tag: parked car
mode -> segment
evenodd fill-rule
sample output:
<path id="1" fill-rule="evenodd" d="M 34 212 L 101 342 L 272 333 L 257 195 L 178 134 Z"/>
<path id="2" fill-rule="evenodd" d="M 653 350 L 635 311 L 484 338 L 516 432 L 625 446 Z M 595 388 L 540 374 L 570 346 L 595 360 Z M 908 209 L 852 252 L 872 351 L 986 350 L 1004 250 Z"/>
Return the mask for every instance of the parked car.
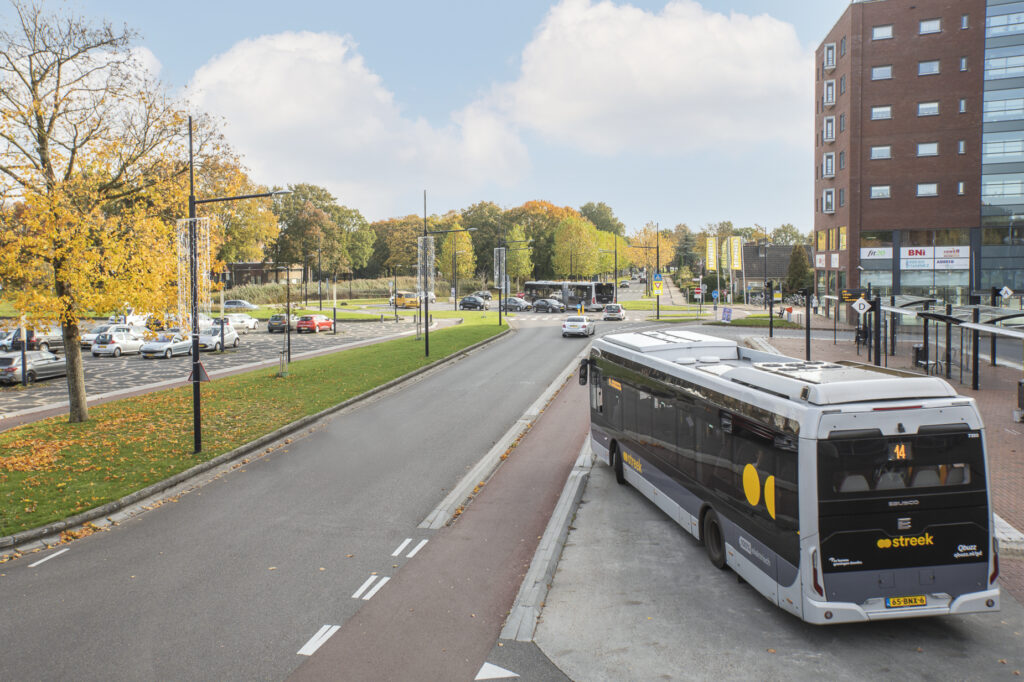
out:
<path id="1" fill-rule="evenodd" d="M 215 323 L 208 327 L 201 329 L 199 335 L 199 346 L 200 350 L 208 350 L 219 351 L 228 346 L 235 347 L 239 346 L 239 336 L 230 323 L 223 324 L 223 341 L 222 337 L 221 323 Z"/>
<path id="2" fill-rule="evenodd" d="M 26 336 L 28 340 L 26 350 L 53 351 L 64 347 L 63 337 L 60 331 L 45 330 L 37 331 L 29 328 L 26 332 Z M 21 328 L 14 330 L 10 348 L 12 351 L 21 350 Z"/>
<path id="3" fill-rule="evenodd" d="M 459 310 L 468 310 L 472 309 L 479 310 L 487 310 L 489 306 L 488 302 L 481 297 L 474 295 L 464 297 L 459 304 Z"/>
<path id="4" fill-rule="evenodd" d="M 108 331 L 100 334 L 96 337 L 91 347 L 91 352 L 94 357 L 105 355 L 116 357 L 126 354 L 139 353 L 145 341 L 141 334 L 124 331 Z"/>
<path id="5" fill-rule="evenodd" d="M 191 355 L 191 339 L 182 335 L 176 330 L 166 330 L 157 334 L 156 338 L 150 340 L 143 344 L 140 350 L 141 356 L 145 359 L 161 357 L 169 358 L 175 355 Z"/>
<path id="6" fill-rule="evenodd" d="M 244 300 L 236 299 L 234 300 L 228 300 L 224 302 L 224 306 L 225 310 L 233 309 L 234 310 L 242 310 L 246 311 L 259 309 L 256 305 Z"/>
<path id="7" fill-rule="evenodd" d="M 131 326 L 145 326 L 152 315 L 143 313 L 136 313 L 134 309 L 127 305 L 124 309 L 115 314 L 110 316 L 107 321 L 110 324 L 123 324 Z"/>
<path id="8" fill-rule="evenodd" d="M 485 300 L 488 301 L 492 300 L 492 295 L 490 291 L 486 290 L 482 290 L 473 292 L 472 296 L 476 296 Z"/>
<path id="9" fill-rule="evenodd" d="M 133 333 L 143 337 L 147 329 L 139 327 L 120 324 L 113 324 L 105 323 L 93 326 L 89 332 L 81 335 L 81 346 L 84 348 L 90 348 L 98 335 L 105 332 L 122 332 Z"/>
<path id="10" fill-rule="evenodd" d="M 12 343 L 14 334 L 14 330 L 10 330 L 6 331 L 0 331 L 0 351 L 4 352 L 9 351 Z"/>
<path id="11" fill-rule="evenodd" d="M 435 292 L 431 291 L 429 293 L 429 303 L 433 304 L 434 303 L 436 302 L 436 296 Z M 417 292 L 418 297 L 422 300 L 423 296 L 423 292 Z"/>
<path id="12" fill-rule="evenodd" d="M 548 298 L 550 299 L 539 299 L 533 302 L 533 308 L 535 312 L 556 313 L 560 313 L 565 311 L 565 305 L 557 300 Z"/>
<path id="13" fill-rule="evenodd" d="M 511 297 L 504 299 L 501 303 L 501 310 L 508 312 L 517 312 L 530 310 L 531 306 L 529 302 L 521 298 L 515 297 Z"/>
<path id="14" fill-rule="evenodd" d="M 562 324 L 562 336 L 575 335 L 585 336 L 594 334 L 596 327 L 596 321 L 590 317 L 584 316 L 568 316 Z"/>
<path id="15" fill-rule="evenodd" d="M 297 316 L 293 315 L 289 316 L 286 314 L 273 314 L 270 318 L 267 324 L 267 329 L 269 333 L 280 332 L 284 332 L 290 329 L 295 330 L 295 325 L 298 320 Z"/>
<path id="16" fill-rule="evenodd" d="M 259 327 L 259 320 L 246 313 L 230 313 L 225 315 L 236 330 L 240 330 L 246 334 L 249 330 L 258 331 Z"/>
<path id="17" fill-rule="evenodd" d="M 621 288 L 629 288 L 630 284 L 630 280 L 624 280 L 620 281 L 619 286 Z"/>
<path id="18" fill-rule="evenodd" d="M 301 316 L 296 324 L 296 332 L 300 333 L 304 331 L 309 332 L 317 333 L 321 331 L 333 331 L 333 321 L 324 315 L 318 314 Z"/>
<path id="19" fill-rule="evenodd" d="M 27 382 L 31 383 L 38 379 L 62 376 L 66 376 L 66 358 L 44 351 L 29 351 L 25 352 Z M 21 351 L 6 353 L 0 356 L 0 382 L 10 384 L 22 382 Z"/>
<path id="20" fill-rule="evenodd" d="M 603 320 L 625 320 L 626 316 L 625 309 L 620 304 L 614 303 L 610 303 L 605 306 Z"/>

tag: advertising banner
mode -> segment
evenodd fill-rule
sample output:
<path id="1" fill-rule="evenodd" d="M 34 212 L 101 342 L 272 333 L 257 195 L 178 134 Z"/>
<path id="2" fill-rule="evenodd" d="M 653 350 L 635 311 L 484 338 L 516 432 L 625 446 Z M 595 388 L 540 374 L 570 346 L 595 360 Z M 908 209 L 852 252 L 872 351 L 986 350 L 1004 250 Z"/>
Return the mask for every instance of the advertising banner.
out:
<path id="1" fill-rule="evenodd" d="M 815 256 L 815 268 L 826 268 L 826 254 L 822 253 L 816 253 Z"/>
<path id="2" fill-rule="evenodd" d="M 891 259 L 893 255 L 893 247 L 873 247 L 869 248 L 860 248 L 860 260 L 877 259 Z"/>
<path id="3" fill-rule="evenodd" d="M 742 257 L 742 237 L 734 236 L 729 238 L 731 257 L 731 270 L 743 270 Z"/>
<path id="4" fill-rule="evenodd" d="M 712 271 L 717 271 L 718 267 L 718 249 L 717 238 L 713 236 L 708 236 L 706 243 L 706 254 L 705 261 L 707 270 Z"/>

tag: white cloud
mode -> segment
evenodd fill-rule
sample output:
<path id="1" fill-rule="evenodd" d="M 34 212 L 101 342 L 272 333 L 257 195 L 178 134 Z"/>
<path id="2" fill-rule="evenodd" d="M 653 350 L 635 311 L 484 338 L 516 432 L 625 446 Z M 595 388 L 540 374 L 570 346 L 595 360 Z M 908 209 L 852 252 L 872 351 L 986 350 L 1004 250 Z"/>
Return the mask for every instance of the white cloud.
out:
<path id="1" fill-rule="evenodd" d="M 584 0 L 566 0 L 552 8 L 523 52 L 520 77 L 514 82 L 496 87 L 489 104 L 506 113 L 520 126 L 538 131 L 548 139 L 604 155 L 627 151 L 667 154 L 768 140 L 807 144 L 809 138 L 813 75 L 812 56 L 803 50 L 792 25 L 770 17 L 708 12 L 693 0 L 676 0 L 656 14 L 630 6 Z"/>
<path id="2" fill-rule="evenodd" d="M 528 164 L 525 148 L 506 122 L 489 108 L 472 105 L 454 113 L 450 124 L 442 128 L 404 116 L 380 78 L 364 62 L 351 38 L 330 34 L 305 32 L 276 34 L 243 41 L 197 70 L 190 85 L 192 102 L 201 109 L 224 118 L 229 141 L 243 153 L 257 181 L 272 183 L 310 182 L 328 187 L 345 203 L 357 206 L 371 219 L 404 213 L 397 206 L 413 204 L 408 200 L 426 186 L 448 195 L 492 183 L 505 184 L 522 176 Z"/>

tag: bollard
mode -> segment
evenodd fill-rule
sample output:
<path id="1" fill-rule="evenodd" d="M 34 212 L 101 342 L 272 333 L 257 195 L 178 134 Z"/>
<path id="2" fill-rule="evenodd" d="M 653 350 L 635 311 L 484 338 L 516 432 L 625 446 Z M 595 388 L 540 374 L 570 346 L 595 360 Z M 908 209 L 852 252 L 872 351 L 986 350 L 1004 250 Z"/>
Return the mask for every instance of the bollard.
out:
<path id="1" fill-rule="evenodd" d="M 1017 408 L 1014 412 L 1014 421 L 1019 422 L 1024 422 L 1024 379 L 1020 379 L 1018 382 L 1018 389 Z"/>

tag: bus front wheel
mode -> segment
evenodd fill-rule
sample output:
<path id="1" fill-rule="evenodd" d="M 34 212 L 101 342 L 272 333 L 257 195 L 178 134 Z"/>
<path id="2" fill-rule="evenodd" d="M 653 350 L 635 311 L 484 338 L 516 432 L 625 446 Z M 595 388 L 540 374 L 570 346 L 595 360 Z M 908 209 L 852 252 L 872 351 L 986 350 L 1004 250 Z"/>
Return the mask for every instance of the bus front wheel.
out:
<path id="1" fill-rule="evenodd" d="M 726 560 L 724 542 L 720 521 L 714 510 L 709 510 L 704 517 L 703 528 L 703 539 L 707 554 L 710 561 L 716 568 L 723 569 L 726 565 Z"/>
<path id="2" fill-rule="evenodd" d="M 622 485 L 626 483 L 624 475 L 623 460 L 621 451 L 617 445 L 613 447 L 613 453 L 612 458 L 615 477 L 618 484 Z"/>

